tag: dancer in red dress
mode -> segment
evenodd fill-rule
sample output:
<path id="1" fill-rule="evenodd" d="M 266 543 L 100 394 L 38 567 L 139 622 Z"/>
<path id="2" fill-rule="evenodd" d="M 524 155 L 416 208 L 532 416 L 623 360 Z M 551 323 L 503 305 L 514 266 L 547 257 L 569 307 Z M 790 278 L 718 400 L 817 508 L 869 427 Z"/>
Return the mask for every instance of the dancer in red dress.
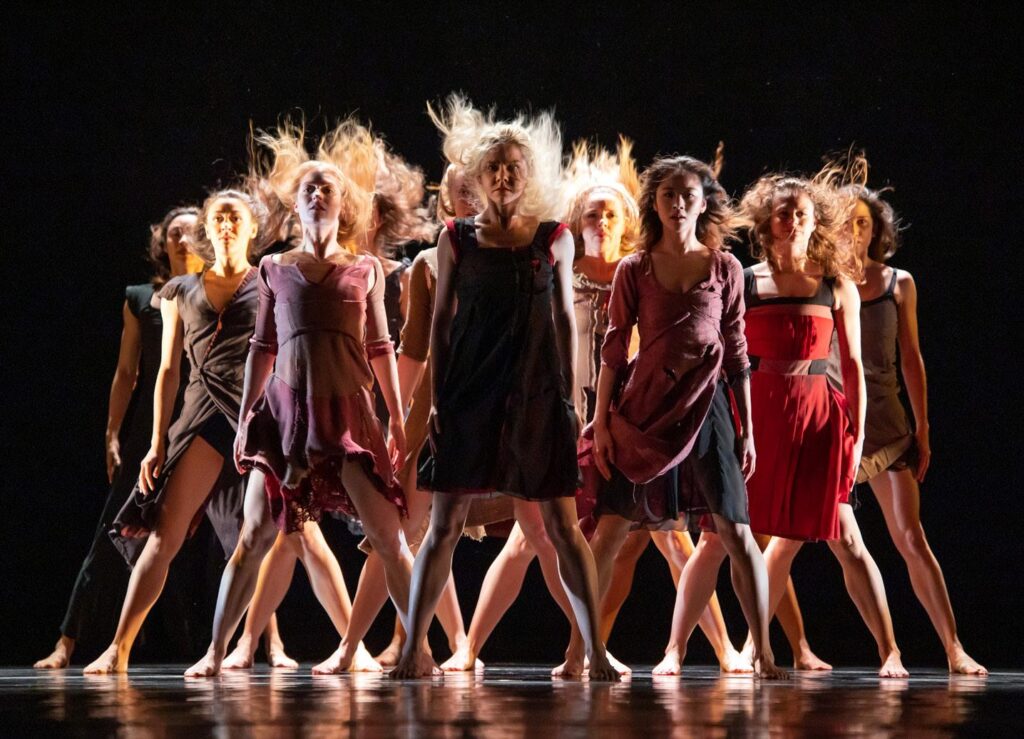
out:
<path id="1" fill-rule="evenodd" d="M 859 298 L 854 280 L 861 273 L 844 231 L 850 200 L 828 185 L 823 176 L 815 180 L 773 175 L 762 177 L 743 197 L 741 207 L 750 228 L 754 254 L 762 263 L 745 271 L 746 330 L 752 369 L 751 392 L 758 464 L 749 484 L 751 529 L 774 537 L 765 552 L 771 585 L 771 609 L 775 609 L 784 591 L 792 562 L 804 541 L 826 540 L 842 566 L 848 591 L 877 642 L 883 678 L 906 676 L 895 640 L 881 576 L 863 541 L 848 500 L 864 437 L 864 377 L 860 353 Z M 825 372 L 834 325 L 838 336 L 846 397 L 829 385 Z"/>

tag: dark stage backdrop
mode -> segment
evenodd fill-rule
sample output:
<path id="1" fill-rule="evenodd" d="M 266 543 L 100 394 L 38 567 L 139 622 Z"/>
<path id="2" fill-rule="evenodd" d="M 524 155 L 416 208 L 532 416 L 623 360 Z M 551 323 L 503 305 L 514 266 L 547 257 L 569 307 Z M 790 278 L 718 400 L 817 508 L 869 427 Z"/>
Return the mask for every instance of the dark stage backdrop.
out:
<path id="1" fill-rule="evenodd" d="M 424 113 L 424 102 L 461 88 L 480 105 L 497 104 L 500 110 L 555 108 L 568 140 L 591 135 L 610 147 L 620 131 L 634 138 L 642 165 L 657 153 L 682 152 L 708 158 L 720 139 L 727 145 L 723 184 L 736 195 L 765 169 L 815 170 L 822 154 L 855 144 L 869 153 L 874 186 L 894 185 L 893 202 L 910 226 L 894 265 L 911 270 L 919 285 L 922 344 L 929 372 L 934 461 L 922 494 L 923 519 L 948 580 L 964 644 L 989 667 L 1024 665 L 1020 626 L 1020 392 L 1013 355 L 1019 341 L 1021 84 L 1016 23 L 989 10 L 961 12 L 776 9 L 753 12 L 686 4 L 587 6 L 557 18 L 501 7 L 438 7 L 401 14 L 392 6 L 329 11 L 323 6 L 292 10 L 259 1 L 246 10 L 209 7 L 192 14 L 176 4 L 144 13 L 129 5 L 108 16 L 34 6 L 32 17 L 3 11 L 3 103 L 2 392 L 3 585 L 0 664 L 27 664 L 51 648 L 71 585 L 105 495 L 102 440 L 107 394 L 117 352 L 124 285 L 145 280 L 147 226 L 177 202 L 195 201 L 244 166 L 248 122 L 270 127 L 281 113 L 304 110 L 315 128 L 354 111 L 436 180 L 443 169 L 437 135 Z M 874 645 L 843 588 L 840 569 L 824 545 L 807 546 L 793 570 L 811 642 L 819 655 L 840 665 L 874 663 Z M 885 578 L 896 630 L 908 666 L 940 665 L 943 653 L 887 534 L 877 505 L 869 494 L 857 517 Z M 673 599 L 668 572 L 657 554 L 647 553 L 610 645 L 626 662 L 654 662 L 666 643 Z M 521 598 L 489 643 L 483 659 L 557 662 L 567 629 L 533 571 Z M 301 576 L 281 610 L 281 629 L 294 655 L 306 660 L 325 657 L 335 647 L 329 624 Z M 501 542 L 466 543 L 459 547 L 455 563 L 467 622 L 483 575 Z M 720 592 L 734 641 L 742 641 L 742 618 L 724 570 Z M 339 555 L 353 590 L 362 556 L 338 533 Z M 710 661 L 712 654 L 699 634 L 691 647 L 695 660 Z M 198 627 L 208 631 L 210 603 L 196 603 Z M 383 618 L 369 640 L 376 649 L 391 631 Z M 111 633 L 89 639 L 79 659 L 95 653 Z M 167 654 L 151 648 L 153 658 L 191 660 L 200 654 Z M 777 652 L 789 654 L 779 633 Z"/>

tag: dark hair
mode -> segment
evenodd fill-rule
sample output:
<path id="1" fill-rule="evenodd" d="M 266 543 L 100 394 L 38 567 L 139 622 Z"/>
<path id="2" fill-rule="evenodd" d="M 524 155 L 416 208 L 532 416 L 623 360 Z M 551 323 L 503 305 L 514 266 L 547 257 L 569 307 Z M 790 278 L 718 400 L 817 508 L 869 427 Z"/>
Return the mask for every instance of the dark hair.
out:
<path id="1" fill-rule="evenodd" d="M 154 272 L 152 280 L 155 284 L 162 284 L 170 278 L 170 262 L 166 252 L 167 233 L 171 223 L 179 216 L 188 215 L 199 216 L 199 209 L 192 205 L 176 207 L 169 211 L 160 222 L 150 225 L 151 236 L 147 255 Z"/>
<path id="2" fill-rule="evenodd" d="M 893 256 L 901 245 L 900 233 L 902 229 L 902 225 L 892 206 L 880 196 L 892 189 L 873 190 L 861 185 L 849 185 L 843 188 L 843 193 L 864 203 L 870 209 L 872 220 L 872 237 L 867 249 L 868 257 L 877 262 L 884 262 Z"/>
<path id="3" fill-rule="evenodd" d="M 277 235 L 272 229 L 266 228 L 267 218 L 267 210 L 261 199 L 255 197 L 244 189 L 229 188 L 211 192 L 204 201 L 199 211 L 193 250 L 207 265 L 213 264 L 215 257 L 215 250 L 206 232 L 205 223 L 209 208 L 219 199 L 228 198 L 240 201 L 248 208 L 257 226 L 257 236 L 250 241 L 248 248 L 248 256 L 250 263 L 255 263 L 266 248 L 270 246 L 277 239 Z"/>
<path id="4" fill-rule="evenodd" d="M 727 241 L 733 236 L 736 229 L 734 212 L 728 195 L 715 177 L 711 168 L 703 162 L 692 157 L 677 155 L 657 158 L 642 174 L 638 202 L 640 217 L 640 231 L 638 250 L 649 251 L 662 236 L 662 227 L 655 205 L 656 191 L 660 184 L 669 178 L 681 174 L 688 173 L 699 177 L 707 207 L 697 220 L 696 237 L 705 246 L 713 250 L 728 249 Z"/>

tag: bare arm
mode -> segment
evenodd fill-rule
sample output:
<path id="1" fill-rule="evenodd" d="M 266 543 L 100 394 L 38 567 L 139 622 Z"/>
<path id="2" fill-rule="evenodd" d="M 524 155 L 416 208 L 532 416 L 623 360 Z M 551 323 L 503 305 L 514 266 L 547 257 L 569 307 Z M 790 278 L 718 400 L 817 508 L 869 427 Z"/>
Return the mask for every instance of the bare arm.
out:
<path id="1" fill-rule="evenodd" d="M 140 485 L 144 494 L 150 493 L 154 488 L 156 479 L 161 472 L 166 453 L 166 437 L 180 381 L 181 356 L 183 349 L 183 327 L 175 299 L 165 299 L 161 301 L 162 333 L 161 361 L 156 380 L 154 398 L 153 426 L 150 450 L 142 462 L 140 472 Z"/>
<path id="2" fill-rule="evenodd" d="M 575 246 L 571 233 L 566 228 L 553 243 L 551 249 L 555 261 L 554 266 L 555 270 L 552 311 L 557 345 L 567 397 L 571 399 L 576 398 L 576 361 L 578 346 L 578 340 L 573 303 L 572 268 Z"/>
<path id="3" fill-rule="evenodd" d="M 453 275 L 455 264 L 454 255 L 447 228 L 440 232 L 438 239 L 438 270 L 435 302 L 430 339 L 430 354 L 431 358 L 433 401 L 436 404 L 449 360 L 451 323 L 457 308 L 457 298 L 455 293 Z M 440 432 L 435 417 L 434 430 Z"/>
<path id="4" fill-rule="evenodd" d="M 138 320 L 125 301 L 122 311 L 123 325 L 117 365 L 111 386 L 108 407 L 108 415 L 105 433 L 106 465 L 108 477 L 108 483 L 112 481 L 114 473 L 121 464 L 119 440 L 119 433 L 132 393 L 137 381 L 141 347 L 141 334 Z"/>
<path id="5" fill-rule="evenodd" d="M 859 459 L 864 439 L 864 425 L 866 413 L 866 390 L 861 351 L 860 326 L 860 298 L 856 287 L 849 279 L 837 278 L 835 287 L 836 303 L 836 325 L 840 351 L 840 362 L 844 392 L 848 403 L 856 441 L 855 465 L 859 465 Z"/>
<path id="6" fill-rule="evenodd" d="M 384 277 L 380 263 L 376 262 L 375 267 L 371 274 L 375 284 L 369 286 L 366 308 L 366 346 L 368 358 L 389 414 L 389 442 L 392 464 L 397 468 L 405 458 L 404 414 L 399 395 L 399 384 L 394 349 L 389 336 L 387 318 L 384 302 Z"/>
<path id="7" fill-rule="evenodd" d="M 415 391 L 423 380 L 427 362 L 416 360 L 403 353 L 398 355 L 397 364 L 397 376 L 400 389 L 400 401 L 403 412 L 408 409 Z"/>
<path id="8" fill-rule="evenodd" d="M 416 391 L 423 380 L 429 351 L 430 332 L 433 310 L 433 303 L 430 287 L 430 270 L 425 253 L 420 253 L 411 266 L 402 276 L 409 279 L 403 287 L 402 297 L 407 303 L 404 313 L 405 319 L 401 334 L 401 342 L 398 358 L 398 375 L 402 407 L 407 410 Z"/>
<path id="9" fill-rule="evenodd" d="M 898 270 L 898 291 L 897 295 L 898 321 L 898 338 L 903 378 L 915 422 L 915 434 L 918 446 L 919 462 L 915 476 L 919 482 L 923 480 L 930 462 L 930 451 L 926 371 L 920 348 L 916 307 L 917 303 L 916 285 L 910 273 Z"/>

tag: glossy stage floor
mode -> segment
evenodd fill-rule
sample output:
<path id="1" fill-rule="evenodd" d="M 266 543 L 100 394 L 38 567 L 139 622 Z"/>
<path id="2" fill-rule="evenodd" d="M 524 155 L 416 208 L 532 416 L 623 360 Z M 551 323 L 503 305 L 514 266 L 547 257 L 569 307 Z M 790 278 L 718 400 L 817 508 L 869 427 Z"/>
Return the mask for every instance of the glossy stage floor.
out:
<path id="1" fill-rule="evenodd" d="M 880 680 L 868 669 L 843 669 L 830 673 L 797 673 L 785 683 L 757 683 L 749 677 L 721 677 L 716 667 L 690 667 L 683 679 L 653 679 L 648 668 L 615 685 L 550 679 L 547 667 L 519 665 L 489 666 L 484 673 L 398 683 L 375 675 L 312 676 L 307 667 L 297 670 L 257 669 L 209 680 L 184 680 L 183 664 L 134 667 L 127 676 L 84 677 L 78 669 L 50 672 L 16 669 L 0 669 L 0 736 L 50 736 L 305 736 L 309 735 L 534 737 L 609 736 L 960 736 L 1024 736 L 1024 672 L 997 672 L 986 678 L 952 677 L 939 670 L 916 670 L 909 680 Z"/>

